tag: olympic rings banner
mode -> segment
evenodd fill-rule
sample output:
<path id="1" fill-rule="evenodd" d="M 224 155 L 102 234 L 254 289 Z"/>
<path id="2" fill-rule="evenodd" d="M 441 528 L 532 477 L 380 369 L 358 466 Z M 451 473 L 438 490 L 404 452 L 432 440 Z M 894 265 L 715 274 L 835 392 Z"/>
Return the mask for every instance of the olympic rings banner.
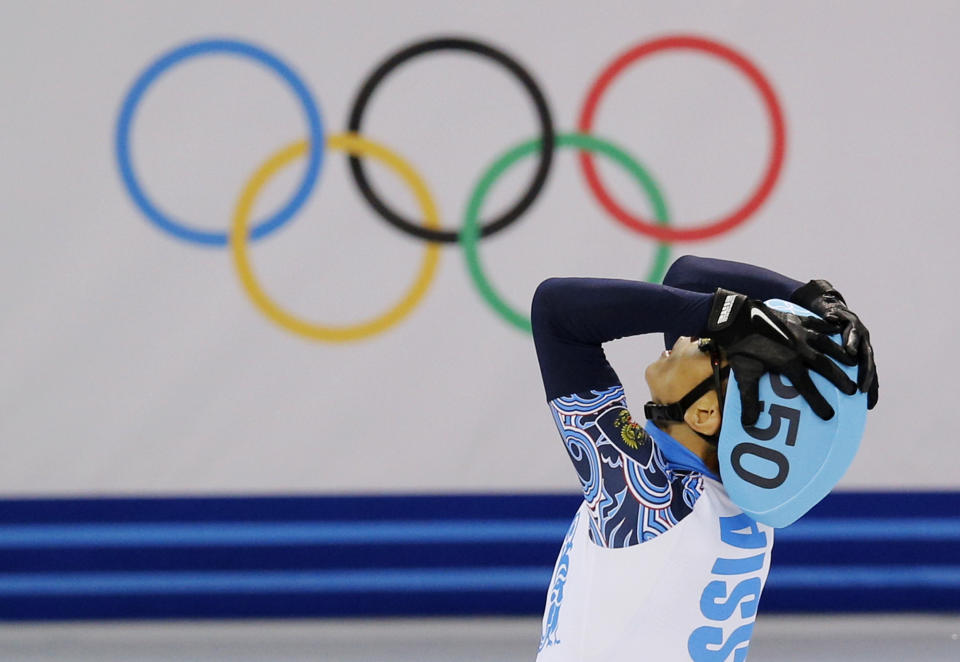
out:
<path id="1" fill-rule="evenodd" d="M 306 338 L 330 342 L 358 340 L 384 331 L 407 316 L 426 294 L 436 272 L 441 244 L 461 243 L 473 282 L 491 308 L 514 326 L 529 332 L 529 318 L 506 302 L 489 282 L 479 257 L 478 240 L 506 229 L 530 208 L 542 191 L 557 147 L 577 149 L 588 188 L 612 217 L 635 232 L 661 242 L 646 279 L 659 283 L 668 264 L 669 242 L 689 242 L 712 238 L 736 227 L 755 213 L 772 191 L 782 167 L 786 142 L 783 112 L 772 86 L 754 63 L 737 51 L 708 37 L 675 35 L 643 42 L 618 55 L 591 84 L 580 113 L 577 131 L 557 132 L 543 91 L 531 73 L 511 55 L 493 45 L 473 39 L 453 37 L 428 38 L 405 46 L 387 56 L 362 83 L 351 108 L 346 133 L 325 136 L 317 100 L 294 69 L 275 54 L 249 42 L 213 39 L 189 42 L 160 55 L 137 77 L 123 101 L 116 129 L 117 165 L 128 193 L 145 218 L 176 240 L 210 246 L 229 246 L 237 275 L 251 301 L 265 316 L 284 329 Z M 761 182 L 742 205 L 714 220 L 683 229 L 671 227 L 663 195 L 649 172 L 624 149 L 591 133 L 597 108 L 607 88 L 626 68 L 650 56 L 667 51 L 692 51 L 717 58 L 745 76 L 760 94 L 769 117 L 772 137 L 768 160 Z M 129 144 L 137 107 L 152 84 L 168 70 L 191 59 L 213 55 L 241 57 L 274 73 L 290 88 L 301 105 L 308 132 L 308 137 L 277 150 L 258 167 L 239 195 L 229 233 L 198 230 L 189 223 L 162 211 L 146 192 L 134 168 Z M 469 198 L 461 230 L 443 230 L 430 188 L 409 162 L 385 145 L 362 134 L 362 119 L 375 91 L 392 72 L 416 58 L 449 51 L 467 53 L 490 60 L 516 78 L 532 100 L 540 129 L 539 136 L 509 148 L 483 172 Z M 327 149 L 347 153 L 354 182 L 373 212 L 396 228 L 428 243 L 420 269 L 405 297 L 383 314 L 356 324 L 334 326 L 312 323 L 289 311 L 269 296 L 254 274 L 248 252 L 248 242 L 266 237 L 292 219 L 313 192 Z M 527 156 L 537 156 L 536 173 L 524 193 L 503 215 L 481 222 L 479 212 L 493 183 L 516 162 Z M 599 177 L 592 154 L 603 155 L 630 173 L 652 202 L 655 222 L 628 211 L 612 197 Z M 278 213 L 251 224 L 251 210 L 261 190 L 279 170 L 304 157 L 308 166 L 293 196 Z M 410 220 L 394 210 L 372 186 L 360 157 L 380 161 L 400 176 L 416 197 L 421 217 Z"/>
<path id="2" fill-rule="evenodd" d="M 722 6 L 489 2 L 473 6 L 425 0 L 388 8 L 379 3 L 314 3 L 281 7 L 202 0 L 180 8 L 92 1 L 81 6 L 12 5 L 3 40 L 6 89 L 0 132 L 8 241 L 2 243 L 6 306 L 0 333 L 6 344 L 0 437 L 7 443 L 0 481 L 10 495 L 573 492 L 577 484 L 546 408 L 530 331 L 529 302 L 539 281 L 556 275 L 660 280 L 673 260 L 688 253 L 756 263 L 800 279 L 825 278 L 837 285 L 872 330 L 884 392 L 856 461 L 843 481 L 844 488 L 940 488 L 960 486 L 960 462 L 925 462 L 929 455 L 959 458 L 944 436 L 954 386 L 937 370 L 958 314 L 941 310 L 956 276 L 955 258 L 960 94 L 952 69 L 960 49 L 948 26 L 960 24 L 960 8 L 855 2 L 832 8 L 829 23 L 816 4 L 780 7 L 775 15 L 761 2 Z M 661 339 L 647 337 L 610 343 L 606 350 L 634 405 L 647 399 L 642 368 L 660 352 Z M 923 453 L 903 454 L 902 439 L 923 439 Z M 903 321 L 938 318 L 921 332 Z"/>

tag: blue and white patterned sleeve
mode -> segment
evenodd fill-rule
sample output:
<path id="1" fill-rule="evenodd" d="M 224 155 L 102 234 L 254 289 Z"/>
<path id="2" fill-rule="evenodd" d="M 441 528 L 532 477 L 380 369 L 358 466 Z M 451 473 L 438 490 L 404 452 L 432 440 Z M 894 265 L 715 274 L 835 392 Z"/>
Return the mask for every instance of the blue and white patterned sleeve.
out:
<path id="1" fill-rule="evenodd" d="M 689 513 L 703 489 L 703 477 L 697 472 L 675 472 L 669 468 L 654 440 L 630 415 L 621 385 L 605 389 L 555 398 L 549 402 L 554 419 L 577 473 L 590 514 L 590 536 L 596 544 L 606 547 L 626 547 L 649 540 L 669 530 Z"/>
<path id="2" fill-rule="evenodd" d="M 531 314 L 533 333 L 547 398 L 556 424 L 579 477 L 591 516 L 591 539 L 605 547 L 623 547 L 641 543 L 667 531 L 689 513 L 702 488 L 702 478 L 696 472 L 672 473 L 667 467 L 655 442 L 629 414 L 620 380 L 606 358 L 601 344 L 617 338 L 651 332 L 672 332 L 685 335 L 698 335 L 704 326 L 713 296 L 644 282 L 603 279 L 564 278 L 545 281 L 535 293 Z"/>

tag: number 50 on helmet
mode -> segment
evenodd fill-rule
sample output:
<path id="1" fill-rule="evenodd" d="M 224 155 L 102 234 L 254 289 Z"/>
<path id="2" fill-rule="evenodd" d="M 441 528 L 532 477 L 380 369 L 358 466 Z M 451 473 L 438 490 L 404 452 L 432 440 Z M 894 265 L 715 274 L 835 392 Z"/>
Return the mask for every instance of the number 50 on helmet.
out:
<path id="1" fill-rule="evenodd" d="M 756 425 L 744 428 L 740 423 L 740 402 L 735 376 L 730 374 L 723 412 L 723 421 L 718 444 L 720 472 L 726 490 L 734 503 L 756 520 L 774 527 L 785 527 L 798 519 L 826 496 L 848 469 L 859 447 L 866 421 L 867 395 L 859 392 L 848 397 L 818 374 L 810 372 L 814 383 L 836 413 L 829 421 L 819 418 L 784 376 L 769 373 L 760 379 L 759 388 L 762 411 Z M 810 311 L 783 300 L 774 299 L 764 302 L 773 309 L 804 316 L 814 315 Z M 837 364 L 855 381 L 857 367 Z"/>

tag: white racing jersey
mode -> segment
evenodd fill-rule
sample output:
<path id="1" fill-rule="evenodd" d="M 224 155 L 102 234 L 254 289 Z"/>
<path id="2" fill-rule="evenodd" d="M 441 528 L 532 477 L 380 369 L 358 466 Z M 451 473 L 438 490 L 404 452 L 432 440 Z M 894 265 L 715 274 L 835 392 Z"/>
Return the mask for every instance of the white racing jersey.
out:
<path id="1" fill-rule="evenodd" d="M 774 530 L 751 519 L 730 501 L 720 481 L 697 456 L 649 422 L 645 430 L 630 419 L 620 386 L 605 390 L 554 399 L 549 404 L 579 476 L 585 497 L 562 544 L 547 595 L 537 662 L 648 661 L 741 662 L 745 660 L 762 589 L 768 574 Z"/>

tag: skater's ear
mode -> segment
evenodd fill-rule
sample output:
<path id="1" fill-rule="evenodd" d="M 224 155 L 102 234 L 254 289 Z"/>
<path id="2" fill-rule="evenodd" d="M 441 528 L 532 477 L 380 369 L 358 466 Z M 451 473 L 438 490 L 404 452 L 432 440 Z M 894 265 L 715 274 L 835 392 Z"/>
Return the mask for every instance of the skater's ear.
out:
<path id="1" fill-rule="evenodd" d="M 722 415 L 719 404 L 719 400 L 716 392 L 711 390 L 706 393 L 687 409 L 684 415 L 684 421 L 689 427 L 702 436 L 712 436 L 719 432 L 722 419 Z"/>

